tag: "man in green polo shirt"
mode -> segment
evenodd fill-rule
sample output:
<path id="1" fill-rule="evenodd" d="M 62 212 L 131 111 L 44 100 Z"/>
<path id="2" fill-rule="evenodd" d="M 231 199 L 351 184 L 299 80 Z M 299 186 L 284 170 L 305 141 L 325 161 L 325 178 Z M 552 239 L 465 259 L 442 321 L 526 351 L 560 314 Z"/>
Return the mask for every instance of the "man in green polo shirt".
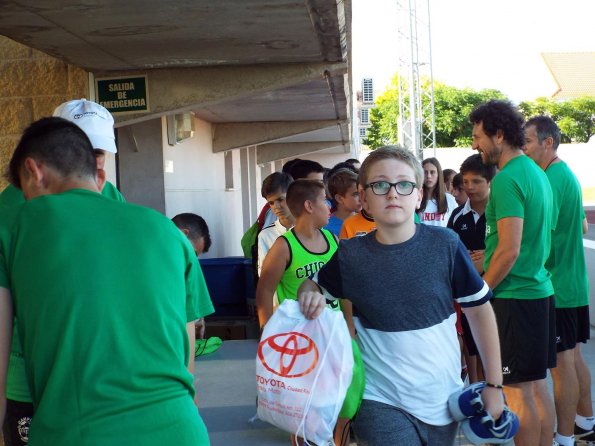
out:
<path id="1" fill-rule="evenodd" d="M 550 271 L 555 292 L 556 312 L 556 328 L 557 366 L 551 370 L 554 386 L 554 396 L 557 419 L 557 429 L 555 440 L 562 446 L 573 446 L 575 440 L 573 433 L 583 442 L 595 442 L 595 434 L 593 430 L 593 414 L 590 389 L 591 385 L 591 376 L 580 351 L 580 343 L 586 343 L 590 336 L 589 309 L 589 289 L 583 241 L 583 235 L 588 228 L 582 201 L 581 187 L 576 177 L 565 162 L 559 158 L 557 150 L 560 142 L 560 130 L 554 121 L 548 116 L 535 116 L 525 123 L 525 152 L 545 173 L 552 187 L 554 207 L 554 212 L 557 217 L 557 224 L 552 236 L 552 245 L 546 268 Z"/>
<path id="2" fill-rule="evenodd" d="M 504 384 L 508 404 L 519 417 L 520 427 L 515 439 L 516 446 L 551 444 L 554 431 L 554 408 L 545 383 L 547 369 L 556 365 L 554 291 L 549 273 L 544 266 L 550 252 L 551 232 L 555 226 L 553 215 L 552 192 L 548 179 L 542 170 L 521 151 L 524 144 L 523 119 L 509 102 L 492 100 L 475 108 L 469 116 L 473 127 L 473 147 L 481 154 L 483 163 L 498 166 L 499 172 L 492 181 L 489 199 L 485 210 L 486 220 L 485 281 L 494 292 L 493 306 L 497 318 L 501 349 Z"/>
<path id="3" fill-rule="evenodd" d="M 187 369 L 191 349 L 185 323 L 213 312 L 196 256 L 186 237 L 164 216 L 152 210 L 103 197 L 99 192 L 104 180 L 104 173 L 97 170 L 92 146 L 84 132 L 73 123 L 60 118 L 45 118 L 33 124 L 26 130 L 11 159 L 9 173 L 11 183 L 22 190 L 28 201 L 0 222 L 0 390 L 4 390 L 13 304 L 22 348 L 28 385 L 35 410 L 29 433 L 29 445 L 79 446 L 103 444 L 112 446 L 138 444 L 153 446 L 168 444 L 189 446 L 209 444 L 208 435 L 194 403 L 193 377 Z M 0 418 L 4 415 L 5 399 L 2 391 L 0 401 Z"/>

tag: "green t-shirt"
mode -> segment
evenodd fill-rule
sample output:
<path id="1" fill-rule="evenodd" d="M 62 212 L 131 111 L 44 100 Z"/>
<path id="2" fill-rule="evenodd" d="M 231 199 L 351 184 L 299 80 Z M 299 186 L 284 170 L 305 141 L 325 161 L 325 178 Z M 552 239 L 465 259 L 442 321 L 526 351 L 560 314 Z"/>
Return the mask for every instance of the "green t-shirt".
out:
<path id="1" fill-rule="evenodd" d="M 18 334 L 17 324 L 15 322 L 13 332 L 10 358 L 7 376 L 7 385 L 6 394 L 8 399 L 21 402 L 32 402 L 25 375 L 24 362 Z M 22 191 L 10 184 L 0 194 L 0 215 L 4 216 L 8 212 L 17 212 L 9 210 L 26 202 L 25 201 Z M 112 183 L 107 180 L 102 191 L 102 195 L 120 202 L 125 202 L 124 197 Z"/>
<path id="2" fill-rule="evenodd" d="M 290 265 L 287 267 L 277 288 L 277 294 L 280 304 L 286 299 L 297 299 L 297 291 L 302 282 L 318 271 L 322 266 L 328 262 L 337 249 L 337 243 L 333 234 L 329 231 L 321 228 L 321 232 L 324 236 L 327 242 L 327 248 L 325 252 L 321 253 L 313 253 L 309 251 L 304 247 L 295 234 L 295 228 L 291 230 L 282 235 L 287 242 L 290 250 Z"/>
<path id="3" fill-rule="evenodd" d="M 25 201 L 22 191 L 11 184 L 9 184 L 0 194 L 0 211 L 5 209 L 24 203 Z M 126 202 L 123 196 L 120 192 L 113 184 L 106 180 L 103 190 L 100 192 L 103 196 L 122 202 Z"/>
<path id="4" fill-rule="evenodd" d="M 551 232 L 555 226 L 553 215 L 552 194 L 548 179 L 543 171 L 528 156 L 522 155 L 510 160 L 492 180 L 489 198 L 486 208 L 486 234 L 485 269 L 489 270 L 490 261 L 498 243 L 497 221 L 503 218 L 514 217 L 523 218 L 523 230 L 519 256 L 508 275 L 493 291 L 495 298 L 536 299 L 554 295 L 549 273 L 544 266 L 550 250 Z"/>
<path id="5" fill-rule="evenodd" d="M 123 196 L 120 192 L 113 184 L 108 181 L 106 181 L 103 189 L 101 192 L 102 195 L 109 198 L 116 200 L 116 201 L 125 202 L 125 200 Z"/>
<path id="6" fill-rule="evenodd" d="M 4 212 L 12 207 L 17 206 L 25 202 L 25 200 L 22 191 L 11 184 L 9 184 L 0 194 L 0 212 Z"/>
<path id="7" fill-rule="evenodd" d="M 583 221 L 585 217 L 582 201 L 582 195 L 580 185 L 577 179 L 566 163 L 562 161 L 551 165 L 545 172 L 550 182 L 553 194 L 554 212 L 557 217 L 556 229 L 552 232 L 552 244 L 550 254 L 545 266 L 551 274 L 557 308 L 571 308 L 589 305 L 589 288 L 583 243 Z"/>
<path id="8" fill-rule="evenodd" d="M 154 445 L 173 444 L 186 445 L 209 444 L 206 430 L 193 403 L 193 378 L 186 368 L 190 350 L 185 322 L 210 314 L 213 310 L 199 264 L 190 243 L 168 218 L 150 209 L 119 202 L 86 190 L 72 190 L 61 194 L 43 196 L 30 200 L 0 222 L 0 286 L 11 289 L 29 386 L 36 411 L 30 429 L 30 446 L 43 445 L 77 446 L 91 444 L 127 445 L 132 444 Z"/>

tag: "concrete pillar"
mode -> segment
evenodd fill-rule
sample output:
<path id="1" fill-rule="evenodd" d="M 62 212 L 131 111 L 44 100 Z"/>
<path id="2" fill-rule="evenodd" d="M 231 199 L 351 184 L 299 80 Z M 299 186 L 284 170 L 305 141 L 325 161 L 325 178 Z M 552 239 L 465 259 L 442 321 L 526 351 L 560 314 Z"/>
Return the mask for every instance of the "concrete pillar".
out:
<path id="1" fill-rule="evenodd" d="M 121 174 L 119 180 L 119 187 L 127 201 L 152 208 L 164 214 L 165 211 L 164 173 L 161 118 L 118 129 L 118 146 L 119 172 L 126 174 Z"/>

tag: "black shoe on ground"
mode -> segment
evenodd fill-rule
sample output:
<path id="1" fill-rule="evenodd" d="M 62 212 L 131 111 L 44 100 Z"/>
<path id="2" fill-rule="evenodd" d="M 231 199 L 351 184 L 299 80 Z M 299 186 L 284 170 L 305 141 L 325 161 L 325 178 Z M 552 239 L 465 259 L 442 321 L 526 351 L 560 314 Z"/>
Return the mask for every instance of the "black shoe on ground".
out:
<path id="1" fill-rule="evenodd" d="M 595 433 L 593 429 L 587 430 L 583 429 L 575 424 L 574 432 L 575 438 L 575 446 L 595 446 Z"/>

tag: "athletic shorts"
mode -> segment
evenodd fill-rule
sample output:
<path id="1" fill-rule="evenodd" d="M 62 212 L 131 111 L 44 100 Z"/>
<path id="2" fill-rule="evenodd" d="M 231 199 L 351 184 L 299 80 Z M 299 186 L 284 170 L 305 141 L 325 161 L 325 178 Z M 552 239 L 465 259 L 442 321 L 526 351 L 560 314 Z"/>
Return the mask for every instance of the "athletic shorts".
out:
<path id="1" fill-rule="evenodd" d="M 479 355 L 478 349 L 474 340 L 472 332 L 467 319 L 463 312 L 461 320 L 465 345 L 467 347 L 467 351 L 470 356 L 475 356 Z"/>
<path id="2" fill-rule="evenodd" d="M 525 299 L 495 298 L 492 302 L 498 326 L 502 362 L 503 384 L 512 384 L 545 379 L 548 369 L 556 366 L 555 311 L 554 296 L 545 298 L 529 300 Z"/>
<path id="3" fill-rule="evenodd" d="M 444 426 L 436 426 L 425 423 L 399 408 L 376 401 L 364 399 L 357 414 L 352 423 L 353 428 L 358 446 L 420 446 L 424 445 L 439 446 L 454 446 L 459 423 L 454 422 Z"/>
<path id="4" fill-rule="evenodd" d="M 575 348 L 577 343 L 586 343 L 590 336 L 589 305 L 585 306 L 570 308 L 556 308 L 556 345 L 558 353 Z"/>
<path id="5" fill-rule="evenodd" d="M 22 446 L 28 444 L 28 434 L 29 428 L 34 411 L 32 403 L 21 402 L 7 399 L 6 412 L 3 428 L 4 444 L 6 446 Z"/>

